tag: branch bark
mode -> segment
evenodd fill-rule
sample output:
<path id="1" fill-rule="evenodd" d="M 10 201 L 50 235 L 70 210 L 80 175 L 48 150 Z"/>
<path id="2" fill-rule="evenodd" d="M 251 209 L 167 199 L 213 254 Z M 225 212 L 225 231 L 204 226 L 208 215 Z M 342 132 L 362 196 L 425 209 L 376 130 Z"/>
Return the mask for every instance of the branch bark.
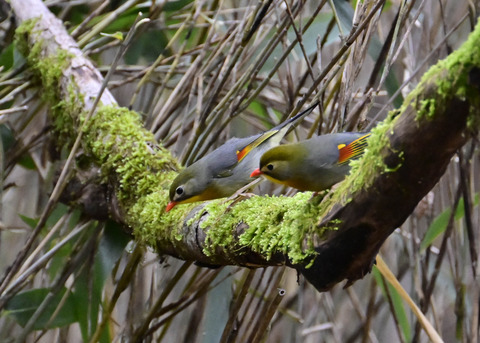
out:
<path id="1" fill-rule="evenodd" d="M 109 177 L 110 188 L 114 190 L 117 211 L 109 214 L 118 221 L 127 224 L 138 239 L 156 248 L 159 253 L 212 265 L 234 264 L 248 266 L 260 266 L 286 264 L 298 270 L 321 292 L 346 279 L 351 283 L 369 272 L 376 254 L 384 241 L 408 216 L 423 197 L 438 181 L 455 152 L 466 142 L 479 119 L 480 29 L 478 25 L 469 40 L 457 51 L 429 71 L 398 111 L 390 113 L 388 120 L 373 132 L 368 151 L 338 189 L 320 204 L 318 197 L 311 199 L 309 194 L 298 194 L 293 198 L 256 197 L 234 204 L 230 201 L 218 200 L 199 207 L 180 206 L 168 214 L 164 213 L 168 186 L 175 174 L 176 162 L 167 151 L 160 149 L 153 151 L 149 145 L 153 139 L 137 119 L 123 133 L 121 125 L 112 128 L 102 124 L 107 114 L 99 113 L 92 119 L 89 134 L 85 135 L 84 149 Z M 57 56 L 60 49 L 72 54 L 68 66 L 58 78 L 58 96 L 62 99 L 70 97 L 71 90 L 83 95 L 83 106 L 88 107 L 100 89 L 101 76 L 83 55 L 61 24 L 38 0 L 11 0 L 12 7 L 20 23 L 37 17 L 35 27 L 27 36 L 29 47 L 40 47 L 43 57 Z M 123 121 L 133 115 L 129 111 L 119 111 L 108 119 Z M 101 103 L 116 106 L 115 99 L 105 91 Z M 94 142 L 105 142 L 112 134 L 117 137 L 113 143 L 100 146 Z M 28 59 L 31 69 L 38 74 L 43 73 L 32 60 Z M 131 138 L 133 128 L 142 135 Z M 81 114 L 73 111 L 72 116 Z"/>
<path id="2" fill-rule="evenodd" d="M 90 61 L 84 57 L 76 42 L 69 36 L 60 20 L 55 17 L 41 1 L 33 0 L 13 0 L 10 4 L 14 12 L 17 23 L 23 23 L 29 20 L 38 20 L 36 30 L 40 30 L 35 34 L 30 36 L 29 46 L 33 46 L 36 42 L 31 39 L 38 38 L 43 39 L 41 55 L 45 57 L 57 55 L 60 50 L 67 51 L 70 55 L 70 62 L 66 69 L 59 85 L 63 88 L 59 92 L 65 97 L 69 94 L 67 87 L 72 84 L 81 85 L 81 94 L 84 98 L 83 104 L 85 110 L 90 110 L 93 104 L 93 100 L 98 96 L 103 77 Z M 117 103 L 112 94 L 107 89 L 102 95 L 101 100 L 104 105 L 116 105 Z"/>

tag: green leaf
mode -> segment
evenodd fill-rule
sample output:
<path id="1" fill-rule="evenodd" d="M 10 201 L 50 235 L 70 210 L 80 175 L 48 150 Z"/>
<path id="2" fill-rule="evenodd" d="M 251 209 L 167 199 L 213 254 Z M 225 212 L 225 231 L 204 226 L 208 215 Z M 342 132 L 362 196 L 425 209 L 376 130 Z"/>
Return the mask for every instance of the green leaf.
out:
<path id="1" fill-rule="evenodd" d="M 459 201 L 458 206 L 455 212 L 455 220 L 458 220 L 463 218 L 465 214 L 465 208 L 464 201 L 463 197 L 459 199 Z M 474 196 L 473 203 L 473 207 L 478 206 L 479 200 L 479 193 L 476 193 Z"/>
<path id="2" fill-rule="evenodd" d="M 343 33 L 346 35 L 351 31 L 352 26 L 354 11 L 352 6 L 348 1 L 340 0 L 333 0 L 334 5 L 339 19 L 342 26 Z"/>
<path id="3" fill-rule="evenodd" d="M 1 125 L 0 126 L 0 135 L 2 142 L 4 150 L 7 151 L 15 144 L 15 138 L 13 134 L 13 133 L 9 127 L 3 124 Z"/>
<path id="4" fill-rule="evenodd" d="M 428 246 L 430 246 L 436 238 L 446 230 L 451 213 L 451 209 L 447 209 L 437 216 L 431 224 L 428 229 L 420 245 L 421 251 L 425 250 Z"/>
<path id="5" fill-rule="evenodd" d="M 105 226 L 104 234 L 100 242 L 97 258 L 100 268 L 100 272 L 99 276 L 103 286 L 106 280 L 110 275 L 114 267 L 120 258 L 127 245 L 131 238 L 123 232 L 119 224 L 112 221 L 108 221 Z"/>
<path id="6" fill-rule="evenodd" d="M 123 13 L 116 20 L 112 22 L 106 27 L 105 26 L 104 32 L 109 32 L 113 33 L 119 31 L 128 31 L 135 21 L 138 15 L 138 9 L 137 11 L 133 10 L 134 11 L 127 11 Z"/>
<path id="7" fill-rule="evenodd" d="M 62 217 L 68 212 L 69 208 L 68 206 L 64 204 L 58 203 L 48 218 L 46 222 L 46 227 L 50 228 L 54 226 L 60 219 Z"/>
<path id="8" fill-rule="evenodd" d="M 264 105 L 255 100 L 248 105 L 248 111 L 255 113 L 255 114 L 263 119 L 267 118 L 268 113 L 267 112 Z"/>
<path id="9" fill-rule="evenodd" d="M 72 253 L 72 248 L 75 243 L 74 241 L 69 241 L 57 251 L 51 260 L 48 265 L 48 273 L 51 280 L 55 279 L 58 273 L 65 265 Z M 58 204 L 54 210 L 47 221 L 47 227 L 51 227 L 64 215 L 69 211 L 69 207 L 63 204 Z M 74 210 L 70 215 L 69 220 L 67 224 L 67 231 L 69 232 L 73 230 L 78 223 L 81 214 L 81 210 Z M 52 246 L 57 243 L 58 236 L 54 236 L 51 240 L 50 245 Z"/>
<path id="10" fill-rule="evenodd" d="M 451 209 L 447 209 L 437 216 L 432 223 L 428 229 L 421 243 L 420 247 L 422 251 L 432 244 L 435 239 L 446 230 L 451 213 Z M 455 211 L 454 219 L 459 220 L 463 218 L 465 214 L 464 202 L 463 197 L 459 199 L 458 205 Z M 473 206 L 478 206 L 480 197 L 480 193 L 476 193 L 474 197 Z"/>
<path id="11" fill-rule="evenodd" d="M 404 337 L 407 342 L 411 340 L 411 327 L 409 323 L 407 314 L 404 307 L 402 298 L 395 288 L 391 284 L 387 282 L 388 291 L 390 295 L 392 302 L 393 309 L 399 325 Z M 384 284 L 383 279 L 379 270 L 375 267 L 373 270 L 373 275 L 375 280 L 377 284 L 381 289 L 382 293 L 388 302 L 388 296 Z"/>
<path id="12" fill-rule="evenodd" d="M 73 210 L 69 221 L 67 226 L 69 231 L 73 230 L 76 227 L 80 220 L 81 214 L 82 216 L 82 211 L 78 210 L 80 209 L 76 209 L 74 210 Z"/>
<path id="13" fill-rule="evenodd" d="M 15 45 L 11 44 L 1 52 L 0 57 L 0 66 L 4 68 L 3 71 L 4 72 L 12 68 L 14 64 L 14 46 Z"/>
<path id="14" fill-rule="evenodd" d="M 388 288 L 390 292 L 391 297 L 395 313 L 400 327 L 407 342 L 411 341 L 411 329 L 402 299 L 397 290 L 390 284 L 388 284 Z"/>
<path id="15" fill-rule="evenodd" d="M 138 35 L 132 42 L 125 54 L 125 59 L 127 63 L 132 64 L 139 63 L 139 61 L 144 60 L 152 62 L 161 54 L 166 54 L 165 47 L 168 43 L 168 39 L 162 31 L 158 30 L 149 30 Z M 151 45 L 153 41 L 155 44 Z"/>
<path id="16" fill-rule="evenodd" d="M 170 1 L 166 2 L 164 6 L 163 5 L 163 10 L 167 12 L 178 11 L 187 5 L 193 2 L 193 0 L 178 0 L 176 1 Z"/>
<path id="17" fill-rule="evenodd" d="M 38 219 L 31 218 L 21 214 L 18 214 L 18 215 L 22 221 L 32 228 L 32 229 L 35 228 L 38 222 Z"/>
<path id="18" fill-rule="evenodd" d="M 458 220 L 464 217 L 465 213 L 465 208 L 464 201 L 463 197 L 459 199 L 458 205 L 456 209 L 454 219 L 457 220 Z"/>
<path id="19" fill-rule="evenodd" d="M 24 154 L 19 158 L 18 163 L 20 165 L 26 169 L 31 170 L 37 170 L 36 165 L 32 157 L 28 154 Z"/>
<path id="20" fill-rule="evenodd" d="M 82 273 L 77 277 L 75 287 L 74 298 L 77 304 L 76 308 L 83 338 L 86 342 L 96 329 L 99 319 L 102 315 L 100 309 L 105 282 L 111 274 L 112 270 L 120 258 L 126 246 L 131 238 L 122 232 L 120 226 L 112 221 L 108 221 L 105 225 L 104 233 L 100 241 L 98 249 L 91 267 L 83 269 Z M 110 342 L 108 324 L 102 332 L 100 342 Z M 89 302 L 84 301 L 89 298 Z"/>
<path id="21" fill-rule="evenodd" d="M 63 204 L 57 204 L 57 205 L 50 215 L 46 222 L 46 227 L 52 227 L 68 210 L 68 206 L 67 206 Z M 22 221 L 32 228 L 35 228 L 38 223 L 38 218 L 33 218 L 20 214 L 18 214 Z"/>
<path id="22" fill-rule="evenodd" d="M 310 27 L 306 32 L 302 34 L 302 38 L 305 49 L 307 55 L 315 54 L 317 50 L 317 41 L 319 37 L 323 37 L 326 35 L 328 27 L 333 15 L 332 13 L 320 13 L 314 20 Z M 338 42 L 340 40 L 339 35 L 339 30 L 337 25 L 332 30 L 328 36 L 325 44 L 328 45 L 334 42 Z M 288 32 L 288 38 L 292 40 L 296 38 L 296 34 L 292 27 Z M 277 48 L 272 55 L 279 56 L 282 52 L 282 48 Z M 301 54 L 300 46 L 296 45 L 295 50 L 297 53 Z"/>
<path id="23" fill-rule="evenodd" d="M 91 11 L 89 6 L 85 5 L 72 5 L 72 6 L 69 11 L 69 18 L 68 20 L 71 25 L 74 26 L 78 25 L 84 21 Z M 61 16 L 61 12 L 59 13 L 54 13 L 57 15 Z"/>
<path id="24" fill-rule="evenodd" d="M 389 96 L 392 97 L 396 91 L 400 88 L 400 83 L 392 69 L 390 69 L 385 81 L 385 87 Z M 379 40 L 378 36 L 374 35 L 376 36 L 372 36 L 371 41 L 368 47 L 368 52 L 374 61 L 378 60 L 381 51 L 384 44 Z M 403 97 L 400 92 L 395 98 L 393 102 L 395 107 L 400 107 L 403 102 Z M 380 75 L 382 75 L 385 66 L 383 65 L 379 71 L 379 75 L 378 79 L 380 79 Z"/>
<path id="25" fill-rule="evenodd" d="M 124 39 L 123 33 L 119 31 L 116 32 L 111 34 L 107 33 L 101 33 L 99 34 L 106 37 L 110 37 L 116 39 L 120 41 L 123 41 Z"/>
<path id="26" fill-rule="evenodd" d="M 50 280 L 54 280 L 64 267 L 66 262 L 71 258 L 73 242 L 68 242 L 57 251 L 48 264 L 48 273 Z M 57 241 L 55 238 L 51 243 L 56 243 Z"/>
<path id="27" fill-rule="evenodd" d="M 391 69 L 385 81 L 385 86 L 390 97 L 400 88 L 400 82 L 398 82 L 397 78 Z M 403 102 L 403 97 L 401 93 L 399 93 L 396 97 L 393 102 L 393 104 L 396 108 L 400 107 Z"/>
<path id="28" fill-rule="evenodd" d="M 232 268 L 230 267 L 226 267 L 216 276 L 214 283 L 225 278 L 222 282 L 217 285 L 214 289 L 207 293 L 207 300 L 204 315 L 204 320 L 201 328 L 202 336 L 202 342 L 206 343 L 211 342 L 220 342 L 223 330 L 229 318 L 231 301 L 233 297 L 233 289 L 232 285 L 234 277 L 227 277 L 230 272 L 231 274 Z"/>
<path id="29" fill-rule="evenodd" d="M 60 302 L 66 291 L 64 287 L 60 292 L 55 295 L 33 326 L 33 330 L 39 330 L 67 326 L 77 321 L 75 313 L 75 305 L 70 295 L 68 295 L 66 300 L 53 320 L 51 318 Z M 45 298 L 49 292 L 49 289 L 43 288 L 39 288 L 19 293 L 14 296 L 5 306 L 8 315 L 12 317 L 23 327 L 24 327 Z"/>

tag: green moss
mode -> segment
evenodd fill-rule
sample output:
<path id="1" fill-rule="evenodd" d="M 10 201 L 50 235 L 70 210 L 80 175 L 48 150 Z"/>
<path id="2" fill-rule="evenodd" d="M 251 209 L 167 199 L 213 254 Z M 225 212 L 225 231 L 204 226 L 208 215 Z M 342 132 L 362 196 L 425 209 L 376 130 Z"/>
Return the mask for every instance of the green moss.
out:
<path id="1" fill-rule="evenodd" d="M 469 78 L 470 71 L 474 68 L 478 70 L 480 66 L 480 37 L 480 31 L 478 23 L 476 28 L 470 35 L 467 41 L 458 49 L 429 69 L 423 76 L 418 86 L 409 95 L 406 99 L 403 106 L 413 105 L 417 112 L 417 120 L 430 119 L 438 113 L 444 113 L 443 108 L 454 97 L 467 100 L 474 104 L 471 109 L 470 115 L 479 118 L 480 112 L 478 94 L 478 89 L 471 84 Z M 434 86 L 432 92 L 426 92 L 432 85 Z M 469 122 L 478 122 L 478 119 L 469 119 Z M 420 95 L 425 93 L 429 94 L 422 98 Z"/>
<path id="2" fill-rule="evenodd" d="M 183 238 L 183 234 L 182 230 L 183 224 L 179 218 L 185 218 L 194 205 L 186 205 L 178 206 L 173 210 L 167 213 L 164 212 L 167 196 L 165 189 L 165 184 L 154 186 L 149 193 L 139 196 L 133 204 L 128 207 L 127 217 L 129 224 L 134 228 L 133 232 L 138 241 L 153 247 L 157 247 L 160 237 L 162 241 L 168 241 L 172 243 L 179 241 Z M 175 173 L 169 173 L 165 180 L 175 178 Z"/>
<path id="3" fill-rule="evenodd" d="M 480 127 L 480 114 L 475 115 L 474 113 L 479 110 L 480 106 L 480 100 L 476 105 L 472 105 L 470 110 L 470 114 L 468 118 L 467 119 L 467 127 L 470 131 L 477 134 Z"/>
<path id="4" fill-rule="evenodd" d="M 436 101 L 433 99 L 425 99 L 420 101 L 420 108 L 418 112 L 419 113 L 425 118 L 429 120 L 434 118 L 434 116 L 436 112 Z"/>
<path id="5" fill-rule="evenodd" d="M 474 104 L 469 121 L 469 127 L 478 126 L 480 106 L 478 98 L 478 90 L 471 86 L 467 76 L 471 68 L 480 66 L 480 31 L 478 27 L 465 45 L 446 59 L 430 69 L 423 77 L 419 85 L 408 95 L 400 109 L 389 114 L 386 120 L 372 130 L 372 134 L 368 141 L 368 146 L 362 158 L 351 162 L 351 173 L 335 190 L 327 195 L 319 206 L 313 206 L 309 199 L 311 193 L 300 193 L 291 198 L 283 197 L 258 197 L 241 202 L 229 209 L 228 204 L 216 203 L 206 206 L 209 213 L 208 219 L 202 223 L 202 227 L 207 230 L 208 247 L 204 253 L 213 254 L 219 246 L 229 250 L 235 248 L 234 234 L 240 217 L 246 225 L 247 229 L 239 238 L 238 247 L 245 246 L 267 257 L 271 257 L 276 252 L 286 253 L 295 263 L 314 253 L 310 245 L 317 237 L 321 238 L 321 233 L 315 231 L 320 218 L 331 210 L 333 205 L 346 203 L 360 190 L 371 185 L 378 175 L 395 171 L 402 165 L 403 151 L 396 151 L 400 162 L 395 166 L 387 166 L 383 160 L 385 149 L 392 149 L 389 138 L 400 114 L 406 113 L 410 105 L 417 111 L 417 120 L 431 120 L 439 113 L 444 113 L 443 108 L 453 97 L 467 99 Z M 329 223 L 328 227 L 333 230 L 338 226 L 334 223 Z"/>
<path id="6" fill-rule="evenodd" d="M 57 133 L 58 146 L 70 146 L 75 135 L 75 125 L 82 112 L 83 99 L 70 87 L 68 97 L 62 97 L 60 81 L 64 71 L 70 64 L 73 55 L 66 51 L 59 49 L 56 54 L 46 55 L 43 52 L 43 48 L 44 42 L 38 38 L 38 31 L 34 30 L 37 19 L 34 19 L 23 22 L 16 30 L 15 43 L 18 50 L 25 55 L 27 61 L 33 72 L 33 81 L 41 85 L 41 99 L 47 103 L 52 104 L 51 108 L 54 128 Z M 29 46 L 28 41 L 34 41 L 33 46 Z"/>
<path id="7" fill-rule="evenodd" d="M 254 197 L 238 203 L 231 207 L 229 203 L 222 201 L 211 202 L 204 209 L 209 212 L 208 218 L 201 223 L 201 227 L 207 231 L 205 255 L 213 255 L 218 247 L 235 253 L 243 246 L 247 247 L 253 251 L 263 255 L 267 259 L 276 253 L 286 254 L 293 263 L 298 263 L 315 254 L 312 243 L 323 236 L 324 230 L 318 230 L 315 225 L 320 214 L 311 192 L 303 192 L 291 197 Z M 242 218 L 242 223 L 246 225 L 246 230 L 238 238 L 238 242 L 235 241 L 235 235 L 238 223 L 238 218 Z M 250 210 L 255 207 L 255 211 Z"/>
<path id="8" fill-rule="evenodd" d="M 383 151 L 391 148 L 389 136 L 398 118 L 398 111 L 391 111 L 385 120 L 371 130 L 371 134 L 368 138 L 368 145 L 360 159 L 352 160 L 350 163 L 351 169 L 349 174 L 344 181 L 338 184 L 333 191 L 328 194 L 319 206 L 319 212 L 324 215 L 330 212 L 335 204 L 340 204 L 344 205 L 350 201 L 351 197 L 361 189 L 369 187 L 378 175 L 395 170 L 398 166 L 396 168 L 388 167 L 383 160 Z M 402 151 L 397 153 L 402 156 Z"/>
<path id="9" fill-rule="evenodd" d="M 152 133 L 146 130 L 141 129 L 141 121 L 138 113 L 114 106 L 101 106 L 85 128 L 85 139 L 88 149 L 95 156 L 105 175 L 113 174 L 118 176 L 120 199 L 127 197 L 131 193 L 142 193 L 154 185 L 159 184 L 165 185 L 165 179 L 171 180 L 166 173 L 160 173 L 161 171 L 178 170 L 179 166 L 171 158 L 168 151 L 162 147 L 156 146 Z"/>
<path id="10" fill-rule="evenodd" d="M 203 253 L 213 255 L 220 248 L 227 252 L 238 253 L 238 249 L 246 247 L 268 258 L 277 253 L 285 253 L 295 264 L 314 254 L 312 242 L 322 238 L 323 232 L 317 231 L 317 224 L 324 214 L 328 213 L 334 204 L 344 204 L 362 188 L 370 186 L 379 174 L 395 171 L 401 164 L 392 167 L 385 164 L 382 157 L 385 149 L 391 149 L 389 136 L 397 120 L 399 113 L 404 113 L 409 105 L 417 109 L 418 119 L 431 120 L 440 111 L 450 96 L 468 97 L 470 90 L 464 73 L 459 73 L 459 67 L 470 63 L 480 65 L 477 52 L 468 55 L 463 51 L 436 66 L 432 67 L 415 90 L 411 92 L 400 109 L 389 114 L 386 120 L 372 130 L 368 146 L 362 158 L 351 162 L 352 169 L 349 176 L 334 191 L 327 194 L 319 207 L 310 200 L 311 193 L 299 193 L 293 197 L 256 197 L 238 203 L 231 207 L 225 200 L 214 201 L 205 206 L 209 216 L 201 223 L 201 227 L 207 231 L 207 247 Z M 235 235 L 240 217 L 247 230 L 236 239 Z M 327 224 L 328 229 L 337 229 L 338 223 Z M 403 151 L 398 151 L 399 160 L 402 160 Z M 452 87 L 456 88 L 452 96 Z M 429 94 L 428 87 L 433 88 Z M 425 94 L 429 96 L 419 97 Z"/>
<path id="11" fill-rule="evenodd" d="M 25 56 L 28 56 L 29 54 L 30 47 L 28 43 L 28 37 L 34 32 L 34 28 L 39 19 L 40 18 L 33 18 L 35 19 L 30 19 L 23 22 L 18 26 L 15 32 L 15 46 L 18 50 L 21 53 Z"/>
<path id="12" fill-rule="evenodd" d="M 387 135 L 397 120 L 398 112 L 392 112 L 385 121 L 374 129 L 369 140 L 369 145 L 362 159 L 353 162 L 351 174 L 334 192 L 326 193 L 325 198 L 319 197 L 312 198 L 312 192 L 299 193 L 292 197 L 254 197 L 234 204 L 224 199 L 209 202 L 204 209 L 209 215 L 201 221 L 200 227 L 206 231 L 206 247 L 203 252 L 208 256 L 214 256 L 220 248 L 225 253 L 238 254 L 239 249 L 246 247 L 268 259 L 277 253 L 285 253 L 293 263 L 299 263 L 315 255 L 314 247 L 323 237 L 326 230 L 336 230 L 339 225 L 338 221 L 332 221 L 321 229 L 317 228 L 318 222 L 331 208 L 335 203 L 341 201 L 346 202 L 345 194 L 353 194 L 362 187 L 370 185 L 379 173 L 388 172 L 389 168 L 383 162 L 381 151 L 391 146 Z M 151 208 L 151 214 L 145 215 L 149 207 L 149 203 L 154 203 L 161 200 L 163 196 L 158 192 L 158 199 L 137 205 L 143 210 L 142 218 L 152 217 L 152 223 L 143 223 L 141 227 L 175 227 L 177 221 L 168 215 L 160 218 L 155 217 L 155 207 Z M 158 236 L 149 229 L 145 229 L 141 234 L 149 242 L 154 242 Z M 196 216 L 188 221 L 189 226 L 199 219 L 205 211 L 199 211 Z M 177 235 L 182 229 L 178 227 L 170 233 L 172 241 Z M 245 231 L 236 237 L 238 225 L 245 225 Z M 192 207 L 182 205 L 177 207 L 186 213 L 190 211 Z M 174 217 L 178 218 L 176 210 Z"/>
<path id="13" fill-rule="evenodd" d="M 83 145 L 84 150 L 94 164 L 101 166 L 102 176 L 110 178 L 111 184 L 116 186 L 115 193 L 121 209 L 126 210 L 125 219 L 141 242 L 155 246 L 158 237 L 170 237 L 178 239 L 181 227 L 178 218 L 182 211 L 175 210 L 175 214 L 165 214 L 162 205 L 166 203 L 168 186 L 175 176 L 179 166 L 166 149 L 156 146 L 153 135 L 142 127 L 142 123 L 138 114 L 132 111 L 114 106 L 100 106 L 84 128 Z M 74 83 L 70 81 L 66 92 L 61 88 L 64 71 L 69 67 L 73 56 L 69 52 L 59 49 L 55 54 L 45 55 L 43 45 L 47 44 L 39 39 L 35 26 L 38 20 L 30 20 L 19 26 L 16 32 L 16 46 L 26 57 L 27 62 L 33 72 L 34 80 L 41 85 L 43 100 L 52 105 L 52 115 L 54 126 L 59 138 L 58 142 L 59 146 L 72 144 L 85 120 L 84 99 L 78 92 Z M 183 206 L 183 211 L 187 212 L 190 206 Z M 28 42 L 34 42 L 33 46 Z"/>
<path id="14" fill-rule="evenodd" d="M 321 213 L 328 213 L 334 204 L 339 203 L 344 204 L 348 202 L 350 197 L 362 188 L 370 186 L 377 175 L 397 170 L 401 165 L 387 167 L 383 161 L 383 149 L 391 149 L 389 138 L 389 131 L 392 131 L 399 114 L 406 112 L 409 106 L 415 107 L 417 114 L 417 120 L 432 120 L 437 113 L 444 113 L 443 108 L 453 97 L 466 98 L 472 103 L 470 115 L 467 124 L 469 128 L 478 130 L 480 119 L 480 100 L 478 96 L 478 89 L 471 86 L 467 76 L 472 67 L 480 68 L 480 31 L 478 27 L 470 36 L 467 42 L 459 49 L 432 67 L 424 75 L 419 84 L 406 98 L 400 109 L 390 112 L 386 119 L 372 130 L 372 134 L 368 140 L 368 145 L 362 158 L 351 162 L 351 172 L 344 182 L 342 182 L 331 196 L 327 197 L 321 205 Z M 403 158 L 403 151 L 396 151 L 401 162 Z"/>
<path id="15" fill-rule="evenodd" d="M 154 247 L 159 237 L 170 237 L 177 240 L 181 227 L 178 220 L 180 214 L 178 210 L 165 214 L 163 205 L 168 197 L 168 188 L 180 167 L 165 148 L 155 145 L 154 138 L 151 132 L 141 129 L 141 119 L 137 112 L 113 106 L 101 106 L 85 128 L 85 138 L 86 150 L 91 152 L 100 166 L 104 177 L 114 177 L 111 183 L 117 185 L 116 194 L 123 208 L 127 209 L 127 222 L 134 228 L 134 233 L 139 240 Z M 180 210 L 187 212 L 190 206 L 182 206 Z"/>
<path id="16" fill-rule="evenodd" d="M 222 199 L 208 203 L 205 210 L 210 214 L 201 223 L 201 227 L 207 231 L 205 254 L 214 254 L 219 247 L 235 255 L 243 246 L 268 258 L 277 253 L 287 254 L 293 263 L 298 263 L 315 254 L 312 246 L 323 237 L 325 230 L 337 229 L 339 222 L 329 222 L 326 229 L 317 229 L 318 222 L 335 204 L 350 201 L 347 197 L 370 185 L 378 174 L 392 171 L 396 167 L 387 167 L 381 158 L 383 150 L 390 148 L 389 134 L 397 119 L 398 112 L 391 112 L 386 120 L 372 131 L 368 146 L 362 158 L 351 163 L 352 169 L 347 179 L 325 197 L 319 206 L 317 198 L 311 199 L 311 192 L 299 193 L 293 197 L 254 197 L 234 205 Z M 177 206 L 172 212 L 164 213 L 164 206 L 168 198 L 168 187 L 180 167 L 165 148 L 155 147 L 153 135 L 143 128 L 139 115 L 135 112 L 113 106 L 101 106 L 85 127 L 83 146 L 86 153 L 101 167 L 102 175 L 116 187 L 115 192 L 121 208 L 126 211 L 124 218 L 133 229 L 138 241 L 155 247 L 160 239 L 174 245 L 183 238 L 183 224 L 180 218 L 185 218 L 196 204 Z M 406 99 L 399 112 L 403 113 L 408 106 L 413 106 L 417 111 L 418 120 L 431 119 L 441 110 L 450 96 L 468 97 L 473 105 L 469 125 L 478 125 L 480 107 L 477 98 L 478 90 L 473 90 L 468 83 L 466 68 L 480 65 L 480 32 L 478 28 L 464 46 L 426 73 L 419 85 Z M 53 56 L 42 56 L 42 42 L 38 40 L 30 49 L 28 41 L 32 41 L 36 20 L 22 24 L 17 30 L 17 48 L 27 56 L 27 60 L 42 87 L 44 100 L 52 104 L 55 128 L 66 140 L 75 138 L 75 133 L 84 121 L 83 99 L 77 95 L 74 85 L 69 85 L 68 96 L 62 93 L 60 79 L 71 60 L 71 54 L 61 50 Z M 235 234 L 241 217 L 246 229 L 236 240 Z M 432 84 L 432 94 L 419 98 Z M 198 220 L 202 211 L 188 222 Z"/>

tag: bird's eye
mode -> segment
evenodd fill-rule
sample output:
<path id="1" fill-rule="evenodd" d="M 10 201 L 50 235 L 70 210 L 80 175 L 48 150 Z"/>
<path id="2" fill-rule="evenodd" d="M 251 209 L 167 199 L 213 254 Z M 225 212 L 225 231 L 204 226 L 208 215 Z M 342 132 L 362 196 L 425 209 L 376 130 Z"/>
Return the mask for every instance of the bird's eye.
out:
<path id="1" fill-rule="evenodd" d="M 273 164 L 268 164 L 267 167 L 268 170 L 271 171 L 275 168 L 274 167 Z"/>
<path id="2" fill-rule="evenodd" d="M 184 190 L 182 186 L 178 186 L 180 187 L 177 187 L 175 192 L 176 192 L 177 195 L 182 195 L 184 192 Z"/>

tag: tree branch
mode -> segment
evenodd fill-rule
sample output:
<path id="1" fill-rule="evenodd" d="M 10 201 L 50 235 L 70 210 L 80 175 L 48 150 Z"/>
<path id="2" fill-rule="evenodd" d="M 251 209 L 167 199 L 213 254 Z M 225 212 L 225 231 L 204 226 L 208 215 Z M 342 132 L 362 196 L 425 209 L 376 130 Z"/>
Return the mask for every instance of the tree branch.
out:
<path id="1" fill-rule="evenodd" d="M 423 197 L 438 181 L 455 152 L 467 141 L 471 129 L 477 129 L 479 117 L 480 29 L 478 25 L 467 42 L 458 50 L 432 68 L 407 98 L 400 109 L 391 113 L 386 121 L 374 130 L 365 156 L 355 164 L 349 177 L 321 203 L 319 197 L 312 198 L 310 193 L 302 193 L 292 197 L 256 197 L 233 204 L 229 201 L 217 200 L 193 209 L 194 205 L 179 206 L 168 213 L 164 213 L 168 187 L 178 168 L 177 163 L 164 148 L 152 149 L 153 136 L 143 128 L 137 114 L 118 107 L 108 91 L 102 97 L 102 104 L 111 106 L 100 108 L 89 124 L 83 146 L 86 153 L 109 179 L 109 189 L 113 189 L 115 210 L 110 213 L 117 221 L 127 224 L 138 239 L 156 248 L 159 253 L 212 265 L 234 264 L 248 266 L 258 266 L 286 264 L 297 269 L 320 291 L 326 290 L 344 279 L 353 282 L 367 273 L 378 250 L 384 241 L 408 216 Z M 73 130 L 78 130 L 82 114 L 100 88 L 102 78 L 65 31 L 60 21 L 56 19 L 37 0 L 11 0 L 12 7 L 21 23 L 37 17 L 33 26 L 24 25 L 17 33 L 19 39 L 25 38 L 29 49 L 24 49 L 30 67 L 40 79 L 42 87 L 54 86 L 56 98 L 46 99 L 52 103 L 61 99 L 67 102 L 53 116 L 69 115 L 73 120 Z M 63 62 L 65 67 L 53 79 L 39 61 L 52 58 Z"/>

